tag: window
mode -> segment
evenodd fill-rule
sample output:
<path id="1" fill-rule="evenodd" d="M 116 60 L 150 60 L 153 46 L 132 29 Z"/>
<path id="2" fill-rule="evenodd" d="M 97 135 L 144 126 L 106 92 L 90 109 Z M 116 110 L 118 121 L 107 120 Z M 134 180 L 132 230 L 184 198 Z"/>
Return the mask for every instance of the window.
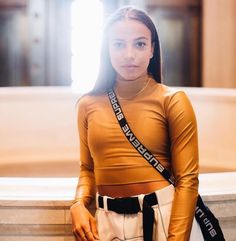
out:
<path id="1" fill-rule="evenodd" d="M 163 67 L 163 80 L 165 84 L 177 86 L 201 86 L 201 71 L 200 67 L 201 49 L 201 30 L 200 9 L 199 5 L 190 6 L 186 5 L 172 6 L 173 5 L 163 6 L 164 5 L 157 6 L 149 6 L 148 11 L 156 24 L 159 34 L 162 47 Z"/>
<path id="2" fill-rule="evenodd" d="M 71 23 L 72 29 L 71 36 L 72 66 L 71 70 L 72 86 L 73 89 L 83 93 L 91 90 L 95 82 L 96 77 L 98 73 L 99 64 L 101 31 L 102 27 L 103 19 L 103 8 L 102 3 L 98 0 L 88 0 L 84 1 L 78 0 L 73 0 L 71 7 Z"/>
<path id="3" fill-rule="evenodd" d="M 18 0 L 16 1 L 0 1 L 0 86 L 16 86 L 71 85 L 83 92 L 91 89 L 97 74 L 99 50 L 99 37 L 103 16 L 107 16 L 117 8 L 125 4 L 132 4 L 144 9 L 150 14 L 157 26 L 163 50 L 163 75 L 165 84 L 183 86 L 201 86 L 201 0 L 195 0 L 119 0 L 115 1 L 105 0 L 27 0 Z"/>

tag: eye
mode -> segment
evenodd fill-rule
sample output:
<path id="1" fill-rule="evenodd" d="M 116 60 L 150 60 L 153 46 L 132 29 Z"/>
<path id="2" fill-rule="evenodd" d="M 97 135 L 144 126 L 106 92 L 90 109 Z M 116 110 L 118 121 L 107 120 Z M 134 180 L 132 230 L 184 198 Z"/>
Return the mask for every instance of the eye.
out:
<path id="1" fill-rule="evenodd" d="M 115 49 L 120 49 L 124 48 L 125 44 L 122 42 L 115 42 L 114 41 L 113 46 Z"/>
<path id="2" fill-rule="evenodd" d="M 135 42 L 137 43 L 135 44 L 137 48 L 138 48 L 142 49 L 146 47 L 146 43 L 142 41 L 137 41 L 139 42 Z"/>

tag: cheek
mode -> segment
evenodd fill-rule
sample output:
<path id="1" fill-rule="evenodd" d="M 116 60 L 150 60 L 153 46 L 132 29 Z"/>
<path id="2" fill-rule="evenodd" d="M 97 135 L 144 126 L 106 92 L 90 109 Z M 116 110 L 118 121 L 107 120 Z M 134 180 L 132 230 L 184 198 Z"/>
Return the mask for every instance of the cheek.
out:
<path id="1" fill-rule="evenodd" d="M 150 61 L 150 58 L 151 56 L 149 52 L 148 52 L 144 54 L 142 54 L 144 53 L 140 54 L 139 58 L 140 64 L 142 64 L 144 66 L 148 66 Z"/>
<path id="2" fill-rule="evenodd" d="M 113 67 L 116 68 L 117 67 L 120 60 L 120 58 L 119 54 L 116 53 L 118 52 L 110 51 L 109 52 L 110 60 Z"/>

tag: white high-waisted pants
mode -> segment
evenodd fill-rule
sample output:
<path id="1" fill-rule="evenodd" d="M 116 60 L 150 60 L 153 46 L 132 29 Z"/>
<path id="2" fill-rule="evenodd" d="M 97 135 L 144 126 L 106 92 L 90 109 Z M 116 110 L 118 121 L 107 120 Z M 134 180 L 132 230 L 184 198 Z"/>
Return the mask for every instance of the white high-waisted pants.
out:
<path id="1" fill-rule="evenodd" d="M 142 216 L 142 212 L 138 212 L 137 214 L 118 214 L 112 211 L 108 211 L 106 207 L 107 207 L 106 202 L 104 204 L 104 209 L 98 208 L 98 204 L 97 206 L 96 217 L 98 228 L 99 237 L 100 241 L 143 241 L 143 233 Z M 155 192 L 157 196 L 158 204 L 153 207 L 155 215 L 153 234 L 153 241 L 167 241 L 168 229 L 172 205 L 174 194 L 174 189 L 173 184 L 169 186 Z M 194 217 L 191 234 L 189 241 L 204 241 L 200 228 L 197 222 Z M 142 200 L 145 195 L 138 195 L 139 201 L 142 208 Z"/>

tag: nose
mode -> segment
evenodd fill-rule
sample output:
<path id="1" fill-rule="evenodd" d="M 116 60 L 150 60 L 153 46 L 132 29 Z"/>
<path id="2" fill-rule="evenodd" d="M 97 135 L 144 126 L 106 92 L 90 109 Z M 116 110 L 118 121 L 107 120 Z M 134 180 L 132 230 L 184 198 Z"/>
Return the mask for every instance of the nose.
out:
<path id="1" fill-rule="evenodd" d="M 134 59 L 135 57 L 135 50 L 132 45 L 128 45 L 126 49 L 125 54 L 126 59 Z"/>

